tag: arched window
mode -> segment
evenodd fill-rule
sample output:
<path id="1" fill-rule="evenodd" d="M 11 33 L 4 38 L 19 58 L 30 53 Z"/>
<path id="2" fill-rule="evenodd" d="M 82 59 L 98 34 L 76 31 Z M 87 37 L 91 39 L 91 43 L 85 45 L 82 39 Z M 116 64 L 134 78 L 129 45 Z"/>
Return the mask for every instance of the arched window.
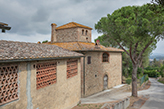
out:
<path id="1" fill-rule="evenodd" d="M 85 34 L 86 36 L 88 32 L 87 29 Z"/>
<path id="2" fill-rule="evenodd" d="M 109 62 L 109 54 L 105 52 L 104 54 L 103 52 L 102 58 L 102 62 Z"/>
<path id="3" fill-rule="evenodd" d="M 82 35 L 84 35 L 84 30 L 82 30 Z"/>

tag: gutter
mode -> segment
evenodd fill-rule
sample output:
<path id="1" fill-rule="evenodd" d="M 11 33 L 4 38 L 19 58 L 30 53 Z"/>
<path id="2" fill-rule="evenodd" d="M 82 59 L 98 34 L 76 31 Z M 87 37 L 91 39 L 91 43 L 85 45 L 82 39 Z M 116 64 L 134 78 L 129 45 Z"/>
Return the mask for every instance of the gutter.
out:
<path id="1" fill-rule="evenodd" d="M 27 59 L 19 59 L 5 60 L 0 60 L 0 63 L 15 62 L 25 62 L 34 61 L 47 60 L 61 59 L 75 58 L 86 57 L 84 56 L 72 56 L 70 57 L 59 57 L 45 58 L 41 58 Z"/>
<path id="2" fill-rule="evenodd" d="M 111 51 L 99 50 L 74 50 L 72 51 L 79 52 L 108 52 L 117 53 L 121 53 L 125 51 Z"/>

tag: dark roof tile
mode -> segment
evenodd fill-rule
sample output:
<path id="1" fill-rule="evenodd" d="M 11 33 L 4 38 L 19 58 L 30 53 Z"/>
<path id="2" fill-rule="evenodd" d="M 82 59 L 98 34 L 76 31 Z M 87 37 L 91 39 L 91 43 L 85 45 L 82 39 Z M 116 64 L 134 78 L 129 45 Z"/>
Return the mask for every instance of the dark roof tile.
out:
<path id="1" fill-rule="evenodd" d="M 81 56 L 83 56 L 82 54 L 74 52 L 67 50 L 64 49 L 55 45 L 38 44 L 36 43 L 19 42 L 12 41 L 0 40 L 0 60 L 6 60 L 23 59 L 29 59 L 46 58 L 63 57 Z"/>

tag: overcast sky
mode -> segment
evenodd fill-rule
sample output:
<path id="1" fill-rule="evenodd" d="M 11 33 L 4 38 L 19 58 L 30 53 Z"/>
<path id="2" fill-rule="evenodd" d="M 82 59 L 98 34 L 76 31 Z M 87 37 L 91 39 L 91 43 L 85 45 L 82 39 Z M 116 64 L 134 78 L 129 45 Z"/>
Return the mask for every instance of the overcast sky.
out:
<path id="1" fill-rule="evenodd" d="M 92 43 L 96 37 L 97 38 L 100 34 L 97 33 L 94 28 L 95 23 L 97 23 L 100 18 L 112 13 L 115 10 L 124 6 L 133 5 L 142 5 L 148 3 L 152 0 L 0 0 L 0 22 L 3 22 L 8 24 L 12 27 L 10 31 L 6 31 L 6 33 L 1 33 L 0 31 L 0 39 L 3 40 L 12 40 L 16 41 L 33 42 L 48 40 L 50 41 L 51 35 L 51 23 L 56 23 L 58 27 L 59 26 L 73 21 L 90 27 L 93 28 L 92 33 Z M 164 41 L 160 41 L 157 45 L 157 47 L 155 51 L 152 52 L 156 53 L 160 53 L 164 54 Z"/>

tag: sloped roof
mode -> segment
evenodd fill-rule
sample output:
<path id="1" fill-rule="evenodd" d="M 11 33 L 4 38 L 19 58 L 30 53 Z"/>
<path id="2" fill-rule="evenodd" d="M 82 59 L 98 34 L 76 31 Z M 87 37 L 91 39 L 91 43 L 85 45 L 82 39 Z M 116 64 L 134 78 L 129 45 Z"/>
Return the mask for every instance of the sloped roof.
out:
<path id="1" fill-rule="evenodd" d="M 119 49 L 111 47 L 107 47 L 100 45 L 97 46 L 100 48 L 95 48 L 95 43 L 83 42 L 60 42 L 56 43 L 49 43 L 47 44 L 56 45 L 65 49 L 71 50 L 74 51 L 108 51 L 119 52 L 123 52 L 123 50 L 121 49 Z"/>
<path id="2" fill-rule="evenodd" d="M 0 61 L 7 60 L 17 60 L 22 59 L 27 60 L 32 59 L 36 59 L 45 58 L 43 59 L 49 58 L 66 57 L 73 57 L 77 56 L 78 57 L 83 56 L 82 54 L 75 52 L 70 51 L 68 50 L 64 50 L 63 48 L 53 45 L 49 45 L 33 43 L 22 42 L 18 42 L 10 41 L 0 40 Z"/>
<path id="3" fill-rule="evenodd" d="M 71 22 L 69 23 L 68 23 L 64 25 L 57 27 L 56 30 L 63 29 L 71 28 L 80 27 L 90 29 L 92 30 L 93 29 L 87 26 L 82 25 L 75 22 Z"/>

